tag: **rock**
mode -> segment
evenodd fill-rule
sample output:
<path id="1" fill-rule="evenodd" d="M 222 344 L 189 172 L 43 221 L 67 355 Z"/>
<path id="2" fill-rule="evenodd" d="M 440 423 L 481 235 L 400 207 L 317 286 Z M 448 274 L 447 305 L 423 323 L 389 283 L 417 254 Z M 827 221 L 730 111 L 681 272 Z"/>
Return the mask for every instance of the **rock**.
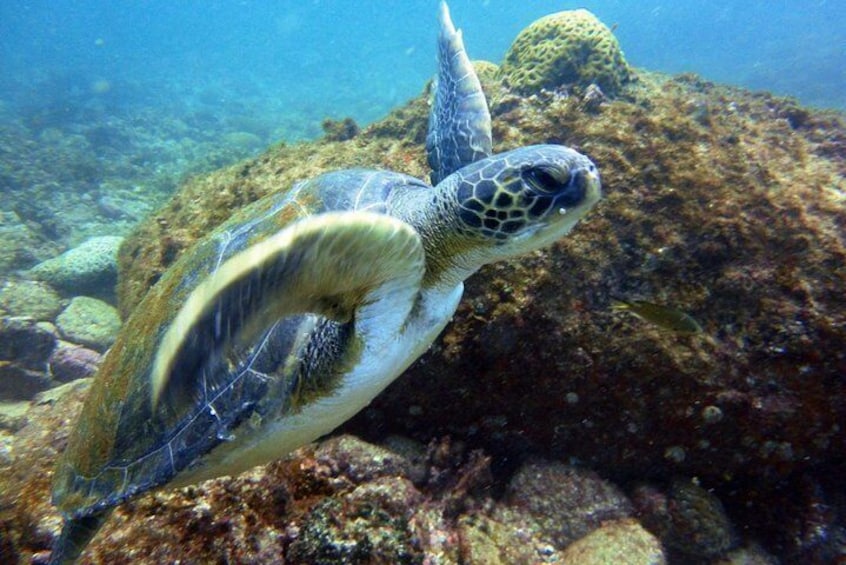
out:
<path id="1" fill-rule="evenodd" d="M 6 273 L 17 270 L 26 269 L 56 253 L 56 245 L 51 241 L 45 241 L 45 237 L 24 220 L 15 212 L 5 210 L 7 202 L 4 198 L 4 209 L 0 211 L 0 273 Z"/>
<path id="2" fill-rule="evenodd" d="M 27 400 L 37 393 L 46 389 L 52 385 L 51 379 L 46 372 L 48 359 L 56 344 L 56 337 L 30 318 L 4 317 L 0 319 L 0 399 L 19 400 Z"/>
<path id="3" fill-rule="evenodd" d="M 287 558 L 293 563 L 316 563 L 342 565 L 348 563 L 422 563 L 422 556 L 413 542 L 414 534 L 409 527 L 410 509 L 422 502 L 422 496 L 408 480 L 394 477 L 382 477 L 370 483 L 358 486 L 353 491 L 339 499 L 326 499 L 311 510 L 300 527 L 298 538 L 290 545 Z"/>
<path id="4" fill-rule="evenodd" d="M 712 562 L 712 565 L 778 565 L 782 562 L 777 558 L 767 552 L 757 544 L 752 544 L 748 546 L 736 549 L 732 551 Z"/>
<path id="5" fill-rule="evenodd" d="M 664 492 L 656 487 L 648 485 L 639 486 L 632 494 L 637 513 L 643 524 L 659 537 L 666 546 L 688 556 L 716 556 L 724 553 L 735 545 L 735 538 L 732 525 L 719 499 L 711 493 L 692 480 L 676 479 L 671 484 L 668 490 Z"/>
<path id="6" fill-rule="evenodd" d="M 0 360 L 0 399 L 11 400 L 26 400 L 31 398 L 36 394 L 51 387 L 52 383 L 48 375 L 44 372 L 25 368 L 12 362 Z"/>
<path id="7" fill-rule="evenodd" d="M 117 280 L 117 254 L 123 238 L 116 236 L 103 236 L 89 239 L 77 247 L 69 250 L 61 255 L 38 264 L 29 271 L 30 275 L 49 284 L 67 295 L 89 295 L 111 299 L 114 295 L 114 290 Z"/>
<path id="8" fill-rule="evenodd" d="M 6 429 L 0 429 L 0 468 L 9 466 L 13 463 L 15 455 L 13 450 L 14 436 Z M 15 554 L 10 552 L 4 552 L 2 540 L 0 543 L 0 555 L 6 556 Z"/>
<path id="9" fill-rule="evenodd" d="M 49 370 L 54 380 L 64 383 L 83 378 L 92 377 L 96 371 L 101 361 L 101 355 L 93 350 L 67 342 L 59 341 L 59 345 L 53 352 L 48 361 Z"/>
<path id="10" fill-rule="evenodd" d="M 560 562 L 560 554 L 554 547 L 535 538 L 524 528 L 510 521 L 501 521 L 482 514 L 459 517 L 457 527 L 460 544 L 460 563 L 467 563 L 493 565 L 509 565 L 515 563 L 526 563 L 539 564 Z"/>
<path id="11" fill-rule="evenodd" d="M 660 543 L 655 537 L 633 519 L 605 521 L 599 528 L 568 546 L 561 556 L 561 563 L 568 565 L 662 565 L 667 562 Z"/>
<path id="12" fill-rule="evenodd" d="M 316 449 L 315 457 L 318 462 L 329 465 L 332 476 L 343 475 L 356 483 L 362 482 L 385 476 L 408 476 L 411 466 L 406 458 L 398 453 L 370 443 L 365 442 L 354 436 L 346 435 L 328 439 Z"/>
<path id="13" fill-rule="evenodd" d="M 403 436 L 393 435 L 387 437 L 381 442 L 382 446 L 397 454 L 401 455 L 408 464 L 407 475 L 415 484 L 421 484 L 426 480 L 429 462 L 427 459 L 427 447 L 423 444 L 412 439 Z"/>
<path id="14" fill-rule="evenodd" d="M 13 432 L 17 431 L 26 425 L 26 414 L 30 406 L 30 401 L 5 402 L 0 402 L 0 429 Z M 0 466 L 2 463 L 2 458 L 0 458 Z"/>
<path id="15" fill-rule="evenodd" d="M 324 138 L 328 141 L 347 141 L 353 138 L 359 134 L 361 130 L 357 123 L 352 118 L 348 117 L 341 120 L 334 120 L 330 118 L 326 118 L 322 123 L 322 128 L 325 134 Z"/>
<path id="16" fill-rule="evenodd" d="M 506 502 L 529 516 L 538 526 L 543 535 L 561 549 L 599 527 L 604 521 L 629 517 L 633 511 L 630 501 L 615 485 L 602 479 L 594 472 L 556 462 L 535 461 L 524 464 L 512 478 L 507 490 Z"/>
<path id="17" fill-rule="evenodd" d="M 85 345 L 101 352 L 111 346 L 121 325 L 121 321 L 115 308 L 104 302 L 91 297 L 79 296 L 72 299 L 69 305 L 56 319 L 57 326 L 63 336 L 69 341 Z"/>
<path id="18" fill-rule="evenodd" d="M 52 335 L 59 340 L 61 336 L 59 330 L 53 322 L 45 321 L 39 321 L 36 325 L 39 329 Z"/>
<path id="19" fill-rule="evenodd" d="M 58 294 L 50 287 L 42 282 L 25 280 L 6 280 L 0 287 L 0 310 L 5 311 L 8 315 L 29 317 L 39 321 L 48 321 L 53 320 L 55 316 L 62 308 L 61 300 Z"/>
<path id="20" fill-rule="evenodd" d="M 1 317 L 0 322 L 0 361 L 5 361 L 23 368 L 38 371 L 44 371 L 48 359 L 56 345 L 56 337 L 30 318 L 16 317 Z"/>
<path id="21" fill-rule="evenodd" d="M 56 404 L 67 397 L 71 399 L 76 398 L 78 403 L 83 399 L 91 385 L 92 379 L 88 378 L 76 380 L 56 386 L 38 394 L 32 399 L 32 403 L 39 406 Z M 71 410 L 81 409 L 81 405 L 75 405 L 72 399 L 67 404 L 71 404 Z"/>

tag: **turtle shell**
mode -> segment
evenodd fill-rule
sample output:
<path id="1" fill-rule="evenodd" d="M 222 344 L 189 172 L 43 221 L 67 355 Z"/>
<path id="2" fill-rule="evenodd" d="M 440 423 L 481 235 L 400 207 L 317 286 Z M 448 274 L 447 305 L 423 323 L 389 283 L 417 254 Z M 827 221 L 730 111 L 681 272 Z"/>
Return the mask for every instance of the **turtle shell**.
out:
<path id="1" fill-rule="evenodd" d="M 344 346 L 348 326 L 312 314 L 292 316 L 263 329 L 255 343 L 242 343 L 210 359 L 201 342 L 188 352 L 203 360 L 202 384 L 169 394 L 154 406 L 151 400 L 151 374 L 160 344 L 173 319 L 194 289 L 216 272 L 227 259 L 268 238 L 302 218 L 323 212 L 355 210 L 387 214 L 387 197 L 398 187 L 432 190 L 427 184 L 406 175 L 382 171 L 346 170 L 323 175 L 297 184 L 286 192 L 271 195 L 242 210 L 184 254 L 152 288 L 122 329 L 99 371 L 55 474 L 53 502 L 66 516 L 76 519 L 104 511 L 139 493 L 170 482 L 178 475 L 204 463 L 201 457 L 229 438 L 231 430 L 266 414 L 286 410 L 304 395 L 297 368 L 304 358 L 314 362 L 313 341 L 302 339 L 306 332 L 316 332 L 320 340 L 331 340 L 337 348 Z"/>

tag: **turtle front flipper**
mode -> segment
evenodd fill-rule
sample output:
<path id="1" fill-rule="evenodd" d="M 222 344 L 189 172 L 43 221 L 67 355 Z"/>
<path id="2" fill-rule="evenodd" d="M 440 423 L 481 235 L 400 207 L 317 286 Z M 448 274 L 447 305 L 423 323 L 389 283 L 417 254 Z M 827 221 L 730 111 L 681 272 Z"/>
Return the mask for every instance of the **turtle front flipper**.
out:
<path id="1" fill-rule="evenodd" d="M 234 347 L 252 343 L 276 321 L 286 316 L 302 313 L 315 313 L 340 321 L 351 321 L 359 308 L 379 300 L 386 300 L 394 306 L 388 313 L 382 308 L 379 315 L 396 318 L 382 321 L 388 327 L 401 327 L 412 307 L 424 270 L 424 254 L 419 235 L 406 223 L 389 216 L 365 212 L 336 212 L 306 218 L 233 256 L 223 263 L 214 275 L 204 281 L 190 294 L 163 337 L 151 371 L 151 398 L 154 408 L 164 396 L 178 402 L 194 392 L 210 355 L 218 355 Z"/>
<path id="2" fill-rule="evenodd" d="M 430 178 L 433 184 L 439 183 L 442 179 L 466 165 L 492 155 L 491 119 L 487 103 L 478 78 L 465 50 L 460 30 L 454 28 L 446 2 L 441 2 L 440 22 L 441 26 L 438 42 L 438 71 L 434 87 L 434 101 L 429 120 L 429 131 L 427 137 L 427 149 L 428 161 L 432 171 Z"/>

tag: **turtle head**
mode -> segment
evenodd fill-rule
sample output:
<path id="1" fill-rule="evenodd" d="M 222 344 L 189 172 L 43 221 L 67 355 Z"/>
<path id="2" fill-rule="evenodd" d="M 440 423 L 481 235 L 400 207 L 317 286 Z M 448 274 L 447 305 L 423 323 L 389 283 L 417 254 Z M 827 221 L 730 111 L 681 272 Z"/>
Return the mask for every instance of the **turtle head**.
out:
<path id="1" fill-rule="evenodd" d="M 456 239 L 453 246 L 456 267 L 473 270 L 486 263 L 521 254 L 546 246 L 567 234 L 584 214 L 597 203 L 601 195 L 601 186 L 597 167 L 585 156 L 567 147 L 551 145 L 538 145 L 518 149 L 481 160 L 463 168 L 446 178 L 438 187 L 443 199 L 455 199 Z"/>

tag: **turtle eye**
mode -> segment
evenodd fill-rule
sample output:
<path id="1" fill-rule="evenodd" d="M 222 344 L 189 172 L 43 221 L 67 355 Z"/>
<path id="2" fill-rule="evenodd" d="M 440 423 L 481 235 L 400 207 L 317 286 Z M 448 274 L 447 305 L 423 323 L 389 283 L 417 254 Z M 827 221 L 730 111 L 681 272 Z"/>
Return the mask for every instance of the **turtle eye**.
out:
<path id="1" fill-rule="evenodd" d="M 556 194 L 565 190 L 570 182 L 570 176 L 569 171 L 546 166 L 537 166 L 526 169 L 522 173 L 523 179 L 532 189 L 541 194 Z"/>

